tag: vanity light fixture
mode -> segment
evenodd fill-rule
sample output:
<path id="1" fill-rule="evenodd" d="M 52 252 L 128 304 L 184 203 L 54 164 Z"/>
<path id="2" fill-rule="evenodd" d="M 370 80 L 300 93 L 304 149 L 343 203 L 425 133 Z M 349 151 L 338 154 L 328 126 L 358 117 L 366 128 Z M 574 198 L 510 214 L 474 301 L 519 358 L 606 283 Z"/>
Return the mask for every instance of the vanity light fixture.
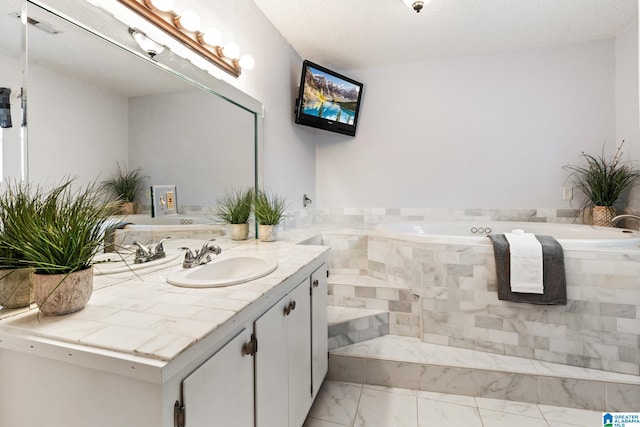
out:
<path id="1" fill-rule="evenodd" d="M 145 5 L 150 8 L 158 10 L 164 12 L 168 12 L 172 10 L 174 6 L 174 4 L 173 0 L 145 0 Z"/>
<path id="2" fill-rule="evenodd" d="M 246 54 L 241 56 L 240 49 L 236 43 L 229 42 L 222 46 L 222 36 L 219 30 L 212 27 L 207 28 L 200 32 L 200 19 L 194 11 L 186 11 L 176 12 L 173 8 L 173 0 L 116 0 L 140 15 L 165 32 L 172 36 L 197 53 L 226 72 L 238 78 L 243 69 L 248 70 L 255 66 L 254 58 Z"/>
<path id="3" fill-rule="evenodd" d="M 197 32 L 200 27 L 200 17 L 194 12 L 189 10 L 182 13 L 181 15 L 174 18 L 174 22 L 177 27 L 191 32 Z"/>
<path id="4" fill-rule="evenodd" d="M 213 27 L 206 28 L 203 32 L 199 32 L 197 36 L 200 43 L 205 44 L 212 46 L 220 46 L 222 42 L 222 34 L 218 29 Z"/>
<path id="5" fill-rule="evenodd" d="M 429 3 L 430 0 L 403 0 L 403 1 L 408 7 L 412 9 L 417 13 L 418 13 L 423 9 L 425 5 Z"/>
<path id="6" fill-rule="evenodd" d="M 250 70 L 254 68 L 255 64 L 255 60 L 252 56 L 248 54 L 244 54 L 236 61 L 239 67 L 244 70 Z"/>
<path id="7" fill-rule="evenodd" d="M 229 42 L 224 45 L 220 51 L 221 54 L 225 57 L 234 60 L 239 58 L 240 54 L 240 50 L 239 46 L 235 43 L 233 42 Z"/>

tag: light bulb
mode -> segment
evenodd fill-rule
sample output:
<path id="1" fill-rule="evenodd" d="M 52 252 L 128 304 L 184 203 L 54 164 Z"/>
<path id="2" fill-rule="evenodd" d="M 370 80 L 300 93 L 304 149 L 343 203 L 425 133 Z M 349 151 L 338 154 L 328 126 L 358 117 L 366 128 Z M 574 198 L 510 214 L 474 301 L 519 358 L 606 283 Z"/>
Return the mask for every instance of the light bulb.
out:
<path id="1" fill-rule="evenodd" d="M 221 32 L 217 29 L 213 27 L 208 27 L 210 28 L 205 29 L 203 33 L 199 37 L 201 42 L 207 44 L 211 46 L 220 46 L 222 41 L 222 37 Z"/>
<path id="2" fill-rule="evenodd" d="M 255 64 L 255 60 L 252 56 L 248 54 L 244 54 L 239 58 L 238 62 L 237 62 L 241 69 L 246 70 L 250 70 L 254 68 Z"/>
<path id="3" fill-rule="evenodd" d="M 403 0 L 403 1 L 407 6 L 408 7 L 412 9 L 418 13 L 428 4 L 430 0 Z"/>
<path id="4" fill-rule="evenodd" d="M 174 19 L 174 21 L 179 27 L 184 29 L 188 31 L 194 32 L 198 30 L 200 26 L 200 18 L 195 12 L 191 11 L 185 11 L 179 16 Z"/>
<path id="5" fill-rule="evenodd" d="M 149 38 L 144 34 L 140 32 L 135 30 L 131 30 L 130 32 L 132 36 L 138 44 L 142 50 L 146 52 L 149 56 L 153 58 L 158 54 L 164 51 L 164 46 L 157 43 L 153 40 Z"/>
<path id="6" fill-rule="evenodd" d="M 228 42 L 230 43 L 225 44 L 222 50 L 223 55 L 228 58 L 232 59 L 236 59 L 239 57 L 240 51 L 239 47 L 236 43 L 232 42 Z"/>
<path id="7" fill-rule="evenodd" d="M 164 12 L 172 11 L 174 3 L 173 0 L 145 0 L 145 3 L 148 7 Z"/>

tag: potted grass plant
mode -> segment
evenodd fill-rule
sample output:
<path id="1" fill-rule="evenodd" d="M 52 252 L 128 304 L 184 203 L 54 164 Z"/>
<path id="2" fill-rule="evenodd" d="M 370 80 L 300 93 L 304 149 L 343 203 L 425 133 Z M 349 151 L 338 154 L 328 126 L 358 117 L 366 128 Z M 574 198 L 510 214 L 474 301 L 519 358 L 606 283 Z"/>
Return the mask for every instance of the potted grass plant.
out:
<path id="1" fill-rule="evenodd" d="M 266 242 L 271 242 L 276 240 L 277 236 L 276 234 L 277 226 L 282 220 L 287 206 L 285 198 L 269 192 L 259 189 L 256 194 L 254 202 L 254 214 L 255 218 L 258 223 L 258 236 L 261 241 Z"/>
<path id="2" fill-rule="evenodd" d="M 139 167 L 131 170 L 126 167 L 122 167 L 117 163 L 117 173 L 111 178 L 102 182 L 103 186 L 114 195 L 121 205 L 120 213 L 124 215 L 133 214 L 137 212 L 137 199 L 139 194 L 143 187 L 144 181 L 147 177 Z"/>
<path id="3" fill-rule="evenodd" d="M 7 236 L 15 234 L 15 228 L 19 225 L 13 220 L 16 212 L 20 212 L 25 203 L 31 203 L 28 193 L 28 189 L 22 184 L 16 184 L 0 194 L 0 306 L 4 308 L 17 308 L 26 307 L 35 301 L 32 280 L 33 269 L 27 266 L 21 253 L 12 247 Z"/>
<path id="4" fill-rule="evenodd" d="M 246 189 L 234 189 L 226 191 L 217 201 L 214 213 L 217 219 L 228 225 L 229 223 L 230 236 L 232 240 L 247 240 L 249 232 L 249 220 L 252 212 L 252 208 L 254 197 L 254 188 L 248 188 Z"/>
<path id="5" fill-rule="evenodd" d="M 6 229 L 4 242 L 9 247 L 22 255 L 22 263 L 34 269 L 33 282 L 35 301 L 40 311 L 47 315 L 60 315 L 78 311 L 84 307 L 92 294 L 93 286 L 93 271 L 91 263 L 94 256 L 99 250 L 103 242 L 105 230 L 104 223 L 118 209 L 116 204 L 107 202 L 103 191 L 93 183 L 77 189 L 72 188 L 73 179 L 68 179 L 48 192 L 40 188 L 18 187 L 13 193 L 24 192 L 25 203 L 18 209 L 8 214 L 15 223 L 15 227 L 11 231 Z"/>
<path id="6" fill-rule="evenodd" d="M 607 159 L 604 154 L 604 144 L 602 149 L 602 153 L 598 156 L 582 153 L 585 163 L 580 165 L 568 165 L 563 168 L 571 172 L 569 177 L 575 186 L 586 197 L 579 208 L 579 215 L 590 210 L 593 225 L 612 226 L 611 220 L 616 214 L 616 206 L 623 204 L 625 198 L 629 191 L 640 179 L 640 171 L 627 162 L 622 161 L 623 152 L 622 151 L 623 141 L 617 148 L 615 154 L 611 159 Z"/>

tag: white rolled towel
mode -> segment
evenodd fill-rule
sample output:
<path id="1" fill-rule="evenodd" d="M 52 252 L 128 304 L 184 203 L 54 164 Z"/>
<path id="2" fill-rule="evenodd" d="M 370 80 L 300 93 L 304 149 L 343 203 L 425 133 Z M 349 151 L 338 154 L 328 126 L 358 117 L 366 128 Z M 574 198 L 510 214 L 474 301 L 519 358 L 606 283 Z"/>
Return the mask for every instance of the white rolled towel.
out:
<path id="1" fill-rule="evenodd" d="M 543 277 L 543 265 L 542 246 L 533 233 L 526 233 L 522 230 L 516 229 L 509 233 L 504 234 L 509 243 L 510 255 L 510 283 L 512 292 L 540 294 L 544 294 Z"/>

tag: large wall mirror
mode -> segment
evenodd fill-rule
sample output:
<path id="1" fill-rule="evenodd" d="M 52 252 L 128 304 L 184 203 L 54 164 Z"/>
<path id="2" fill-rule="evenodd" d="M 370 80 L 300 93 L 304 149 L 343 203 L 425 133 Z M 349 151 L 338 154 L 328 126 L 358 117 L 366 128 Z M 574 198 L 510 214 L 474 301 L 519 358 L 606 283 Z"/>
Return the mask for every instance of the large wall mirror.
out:
<path id="1" fill-rule="evenodd" d="M 19 177 L 26 161 L 29 182 L 54 183 L 69 175 L 77 176 L 80 183 L 109 179 L 121 165 L 130 169 L 140 167 L 147 177 L 147 185 L 176 185 L 179 211 L 183 213 L 208 213 L 208 209 L 223 192 L 229 189 L 256 185 L 256 155 L 260 138 L 262 105 L 258 102 L 227 84 L 197 69 L 185 60 L 166 50 L 153 60 L 135 44 L 128 27 L 99 8 L 77 0 L 50 0 L 46 2 L 18 0 L 4 0 L 0 7 L 0 53 L 3 57 L 0 87 L 11 87 L 13 128 L 3 129 L 3 177 Z M 20 126 L 20 88 L 26 86 L 27 127 Z M 29 22 L 25 27 L 18 17 L 26 6 Z M 26 31 L 26 64 L 21 36 Z M 151 201 L 144 194 L 140 202 L 149 207 Z M 28 151 L 21 151 L 24 138 Z"/>

